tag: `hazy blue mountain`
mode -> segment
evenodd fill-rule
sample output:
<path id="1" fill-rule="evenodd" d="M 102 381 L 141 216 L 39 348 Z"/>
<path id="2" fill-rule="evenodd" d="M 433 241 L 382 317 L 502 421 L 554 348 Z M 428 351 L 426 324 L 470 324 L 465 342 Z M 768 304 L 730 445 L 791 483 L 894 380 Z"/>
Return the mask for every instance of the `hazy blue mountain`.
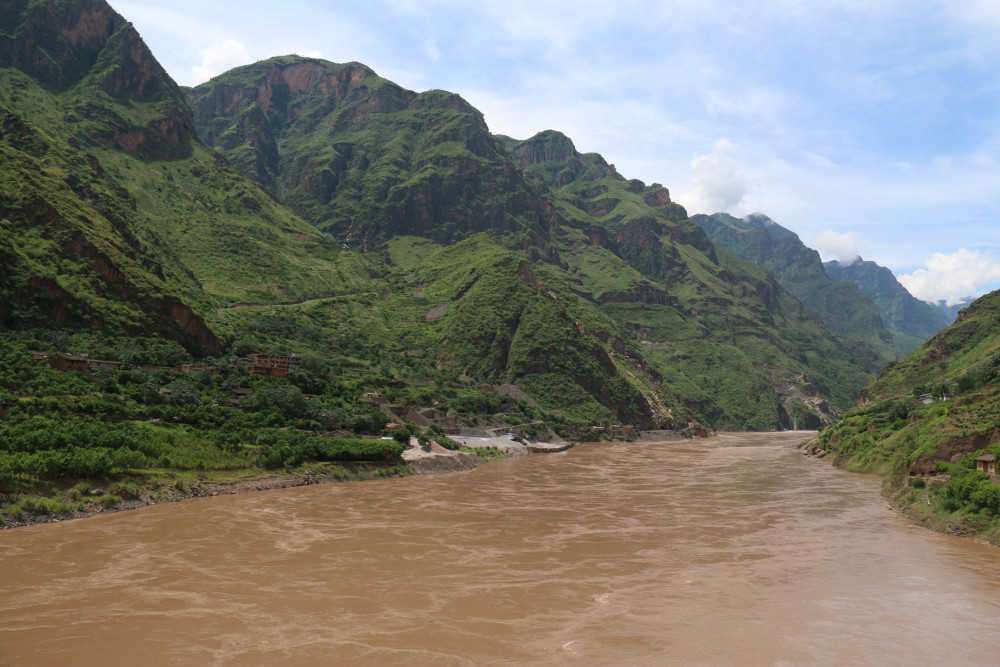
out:
<path id="1" fill-rule="evenodd" d="M 864 294 L 871 298 L 877 306 L 884 322 L 893 333 L 896 343 L 904 352 L 909 353 L 939 331 L 955 320 L 959 306 L 948 316 L 944 315 L 946 307 L 935 307 L 912 296 L 887 268 L 861 258 L 849 264 L 834 260 L 823 265 L 827 272 L 833 278 L 855 282 Z"/>

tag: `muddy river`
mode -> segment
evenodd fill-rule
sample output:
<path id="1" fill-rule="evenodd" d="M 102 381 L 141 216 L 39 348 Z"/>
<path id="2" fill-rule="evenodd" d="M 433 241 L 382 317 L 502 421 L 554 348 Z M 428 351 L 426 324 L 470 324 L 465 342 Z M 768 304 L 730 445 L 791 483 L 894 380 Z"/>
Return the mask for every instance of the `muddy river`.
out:
<path id="1" fill-rule="evenodd" d="M 587 444 L 566 452 L 497 461 L 470 472 L 317 486 L 199 499 L 86 519 L 0 531 L 0 665 L 838 665 L 1000 665 L 1000 549 L 916 527 L 887 506 L 876 478 L 846 473 L 794 450 L 804 434 L 729 434 L 706 440 L 665 443 Z"/>

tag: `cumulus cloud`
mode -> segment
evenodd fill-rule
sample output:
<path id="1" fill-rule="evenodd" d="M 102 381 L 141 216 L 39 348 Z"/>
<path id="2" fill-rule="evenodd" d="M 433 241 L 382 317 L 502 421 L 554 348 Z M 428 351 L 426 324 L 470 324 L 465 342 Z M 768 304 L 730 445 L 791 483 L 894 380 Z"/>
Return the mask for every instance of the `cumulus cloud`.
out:
<path id="1" fill-rule="evenodd" d="M 192 68 L 192 75 L 195 81 L 202 82 L 235 67 L 245 65 L 253 61 L 248 51 L 244 44 L 234 39 L 227 39 L 221 43 L 217 43 L 199 52 L 202 62 Z"/>
<path id="2" fill-rule="evenodd" d="M 867 240 L 861 238 L 857 232 L 850 231 L 841 233 L 826 229 L 813 239 L 812 244 L 821 254 L 825 258 L 833 258 L 845 264 L 849 265 L 860 259 L 860 248 L 867 244 Z"/>
<path id="3" fill-rule="evenodd" d="M 964 303 L 966 297 L 979 293 L 981 286 L 1000 280 L 1000 261 L 988 254 L 963 248 L 951 254 L 936 253 L 928 260 L 926 269 L 918 269 L 911 274 L 898 276 L 898 280 L 912 294 L 922 300 L 934 303 L 943 300 L 949 305 Z"/>
<path id="4" fill-rule="evenodd" d="M 697 156 L 690 163 L 690 168 L 692 187 L 691 191 L 679 196 L 691 213 L 706 213 L 727 212 L 740 203 L 747 191 L 747 181 L 731 154 L 737 149 L 737 145 L 725 138 L 721 138 L 716 142 L 713 153 Z"/>

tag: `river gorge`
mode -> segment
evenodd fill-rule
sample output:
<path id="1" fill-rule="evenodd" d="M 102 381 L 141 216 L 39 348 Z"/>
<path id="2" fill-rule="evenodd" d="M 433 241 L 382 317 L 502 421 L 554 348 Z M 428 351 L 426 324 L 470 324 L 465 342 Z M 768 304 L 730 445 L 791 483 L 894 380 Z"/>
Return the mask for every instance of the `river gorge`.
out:
<path id="1" fill-rule="evenodd" d="M 808 433 L 731 434 L 683 442 L 585 444 L 563 453 L 498 460 L 469 472 L 303 487 L 201 499 L 0 532 L 0 663 L 11 665 L 484 665 L 830 665 L 997 664 L 1000 647 L 1000 550 L 975 541 L 938 534 L 911 524 L 882 499 L 879 479 L 839 470 L 794 448 Z"/>

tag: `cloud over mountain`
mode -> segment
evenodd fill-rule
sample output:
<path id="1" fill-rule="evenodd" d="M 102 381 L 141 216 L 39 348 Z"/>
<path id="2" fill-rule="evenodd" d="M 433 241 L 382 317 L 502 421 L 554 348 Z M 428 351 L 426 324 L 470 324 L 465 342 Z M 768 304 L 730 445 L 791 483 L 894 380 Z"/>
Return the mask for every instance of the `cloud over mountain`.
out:
<path id="1" fill-rule="evenodd" d="M 747 191 L 747 181 L 731 155 L 738 147 L 726 138 L 720 138 L 716 143 L 712 153 L 696 156 L 690 163 L 692 190 L 677 197 L 692 212 L 714 213 L 731 211 L 743 198 Z"/>
<path id="2" fill-rule="evenodd" d="M 899 276 L 899 281 L 913 294 L 923 300 L 934 303 L 944 300 L 949 306 L 963 303 L 968 295 L 976 293 L 982 285 L 995 281 L 1000 280 L 1000 261 L 988 254 L 963 248 L 952 254 L 936 253 L 928 260 L 926 269 L 918 269 L 911 274 Z"/>
<path id="3" fill-rule="evenodd" d="M 841 233 L 830 230 L 824 230 L 812 242 L 825 258 L 833 258 L 845 264 L 849 265 L 860 259 L 859 249 L 867 243 L 857 232 L 850 231 Z"/>

